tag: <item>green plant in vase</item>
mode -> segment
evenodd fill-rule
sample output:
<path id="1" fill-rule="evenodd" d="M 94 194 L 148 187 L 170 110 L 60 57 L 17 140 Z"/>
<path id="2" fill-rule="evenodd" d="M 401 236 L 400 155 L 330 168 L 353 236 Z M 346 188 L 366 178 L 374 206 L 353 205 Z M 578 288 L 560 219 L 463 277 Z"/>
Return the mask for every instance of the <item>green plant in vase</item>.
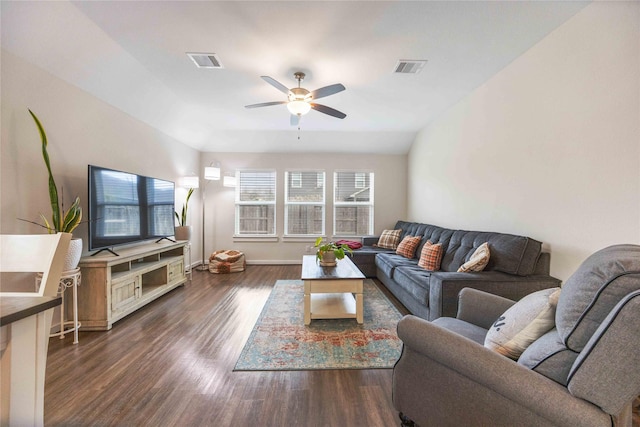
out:
<path id="1" fill-rule="evenodd" d="M 178 224 L 175 228 L 175 236 L 177 240 L 190 240 L 191 234 L 191 227 L 186 224 L 187 218 L 188 204 L 191 197 L 195 189 L 194 188 L 190 188 L 187 193 L 186 199 L 184 203 L 180 214 L 176 211 L 174 212 Z"/>
<path id="2" fill-rule="evenodd" d="M 323 243 L 323 237 L 317 237 L 315 244 L 317 261 L 323 266 L 334 266 L 337 264 L 336 260 L 340 260 L 344 258 L 347 253 L 352 253 L 352 249 L 348 245 L 344 244 L 339 245 L 330 241 Z"/>
<path id="3" fill-rule="evenodd" d="M 41 138 L 42 154 L 48 173 L 49 194 L 51 209 L 51 223 L 43 213 L 39 214 L 45 225 L 38 224 L 47 229 L 50 234 L 54 234 L 60 232 L 72 233 L 75 228 L 82 222 L 82 209 L 80 205 L 80 198 L 76 197 L 70 208 L 65 213 L 63 201 L 60 201 L 57 188 L 51 168 L 47 147 L 48 143 L 46 134 L 42 125 L 36 115 L 30 110 L 28 110 L 36 124 Z"/>
<path id="4" fill-rule="evenodd" d="M 28 110 L 36 125 L 41 139 L 42 156 L 48 172 L 48 185 L 51 210 L 51 221 L 44 214 L 40 213 L 43 224 L 31 221 L 26 221 L 46 228 L 50 234 L 60 233 L 72 233 L 82 221 L 82 209 L 80 205 L 80 198 L 76 197 L 69 209 L 65 211 L 64 207 L 63 194 L 59 197 L 57 186 L 52 171 L 49 157 L 47 149 L 48 143 L 46 133 L 41 123 L 36 115 L 30 109 Z M 66 258 L 63 267 L 64 271 L 74 270 L 77 266 L 81 257 L 82 251 L 82 240 L 78 238 L 71 240 Z"/>

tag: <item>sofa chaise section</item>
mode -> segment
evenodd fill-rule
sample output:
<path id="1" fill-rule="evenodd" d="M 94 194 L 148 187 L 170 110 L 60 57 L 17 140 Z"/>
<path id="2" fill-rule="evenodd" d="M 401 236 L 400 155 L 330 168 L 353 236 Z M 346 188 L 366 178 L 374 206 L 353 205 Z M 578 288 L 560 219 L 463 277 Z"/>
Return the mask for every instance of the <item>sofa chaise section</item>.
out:
<path id="1" fill-rule="evenodd" d="M 456 230 L 447 229 L 433 225 L 402 221 L 398 221 L 395 228 L 402 230 L 401 239 L 407 236 L 421 236 L 421 241 L 413 258 L 409 259 L 389 250 L 374 247 L 375 238 L 363 238 L 363 248 L 354 252 L 354 261 L 366 276 L 378 278 L 401 303 L 414 315 L 430 320 L 445 316 L 455 316 L 457 310 L 458 292 L 465 287 L 478 289 L 516 301 L 530 293 L 543 289 L 559 286 L 560 281 L 549 275 L 550 254 L 541 252 L 541 242 L 527 237 L 502 233 Z M 421 250 L 427 241 L 443 245 L 443 256 L 439 271 L 428 271 L 418 266 Z M 483 271 L 477 272 L 457 273 L 458 268 L 468 260 L 478 247 L 486 242 L 489 246 L 491 254 L 489 262 Z M 375 266 L 374 274 L 371 264 Z"/>

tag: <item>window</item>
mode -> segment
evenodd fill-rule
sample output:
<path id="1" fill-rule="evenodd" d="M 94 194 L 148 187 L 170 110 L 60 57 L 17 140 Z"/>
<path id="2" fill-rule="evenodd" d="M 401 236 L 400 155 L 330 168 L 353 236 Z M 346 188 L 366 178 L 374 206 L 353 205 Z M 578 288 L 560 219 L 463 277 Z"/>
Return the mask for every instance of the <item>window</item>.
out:
<path id="1" fill-rule="evenodd" d="M 373 193 L 374 173 L 354 172 L 343 171 L 334 173 L 334 235 L 341 236 L 360 236 L 373 234 L 373 223 L 374 201 Z"/>
<path id="2" fill-rule="evenodd" d="M 290 179 L 291 179 L 290 183 L 290 187 L 293 188 L 302 188 L 302 173 L 298 172 L 292 172 L 290 175 Z"/>
<path id="3" fill-rule="evenodd" d="M 236 235 L 243 236 L 271 236 L 275 235 L 276 175 L 275 171 L 264 171 L 246 170 L 248 171 L 237 171 L 236 202 Z"/>
<path id="4" fill-rule="evenodd" d="M 285 234 L 290 236 L 301 235 L 324 235 L 325 199 L 325 173 L 320 171 L 311 171 L 297 172 L 289 171 L 285 173 Z"/>

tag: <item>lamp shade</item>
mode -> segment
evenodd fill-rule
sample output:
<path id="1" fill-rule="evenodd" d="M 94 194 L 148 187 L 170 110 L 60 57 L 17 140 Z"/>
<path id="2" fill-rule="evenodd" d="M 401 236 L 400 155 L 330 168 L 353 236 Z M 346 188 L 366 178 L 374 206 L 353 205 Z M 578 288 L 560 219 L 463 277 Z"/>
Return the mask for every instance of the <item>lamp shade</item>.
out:
<path id="1" fill-rule="evenodd" d="M 220 180 L 221 172 L 220 168 L 216 167 L 210 167 L 212 166 L 208 167 L 205 167 L 204 176 L 205 180 Z"/>
<path id="2" fill-rule="evenodd" d="M 228 187 L 235 187 L 236 185 L 236 177 L 234 176 L 224 176 L 223 179 L 223 186 Z"/>
<path id="3" fill-rule="evenodd" d="M 195 176 L 187 176 L 180 178 L 179 184 L 181 187 L 188 188 L 199 188 L 199 177 Z"/>
<path id="4" fill-rule="evenodd" d="M 311 106 L 308 102 L 301 100 L 295 100 L 287 103 L 287 107 L 291 114 L 298 115 L 303 115 L 307 114 L 310 110 Z"/>

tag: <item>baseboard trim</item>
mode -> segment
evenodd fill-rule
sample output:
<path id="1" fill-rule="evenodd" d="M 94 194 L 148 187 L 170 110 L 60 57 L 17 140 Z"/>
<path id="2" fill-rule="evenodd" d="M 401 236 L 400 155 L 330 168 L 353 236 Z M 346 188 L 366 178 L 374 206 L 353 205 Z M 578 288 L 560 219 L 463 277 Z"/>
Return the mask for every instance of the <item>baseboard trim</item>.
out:
<path id="1" fill-rule="evenodd" d="M 249 265 L 299 265 L 303 264 L 301 259 L 299 260 L 255 260 L 247 261 L 248 266 Z"/>
<path id="2" fill-rule="evenodd" d="M 246 261 L 247 265 L 301 265 L 303 260 L 252 260 L 250 261 Z M 203 264 L 201 261 L 200 262 L 196 262 L 192 264 L 192 268 L 195 268 Z M 208 266 L 208 262 L 204 264 Z"/>

